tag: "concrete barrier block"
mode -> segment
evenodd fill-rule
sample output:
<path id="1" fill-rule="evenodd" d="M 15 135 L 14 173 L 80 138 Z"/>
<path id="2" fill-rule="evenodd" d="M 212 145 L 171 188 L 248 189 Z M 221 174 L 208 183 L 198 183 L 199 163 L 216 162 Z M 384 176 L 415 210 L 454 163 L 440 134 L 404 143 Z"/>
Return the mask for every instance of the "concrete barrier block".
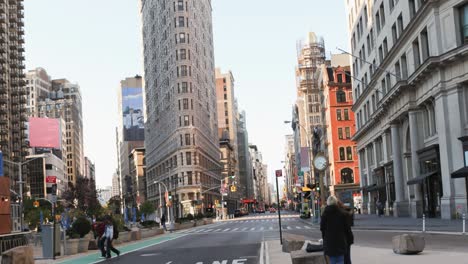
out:
<path id="1" fill-rule="evenodd" d="M 398 235 L 393 237 L 392 239 L 393 249 L 394 253 L 399 254 L 417 254 L 423 251 L 425 247 L 425 240 L 423 236 L 414 234 L 401 234 L 403 235 Z"/>
<path id="2" fill-rule="evenodd" d="M 300 235 L 289 234 L 285 234 L 284 238 L 283 236 L 282 251 L 288 253 L 294 251 L 300 250 L 304 244 L 305 240 L 306 240 L 304 236 Z"/>
<path id="3" fill-rule="evenodd" d="M 14 264 L 18 263 L 27 264 L 34 264 L 34 251 L 32 246 L 21 246 L 9 250 L 4 252 L 3 251 L 1 262 L 3 264 Z"/>
<path id="4" fill-rule="evenodd" d="M 326 258 L 323 253 L 324 252 L 317 252 L 309 253 L 305 251 L 301 250 L 296 250 L 298 251 L 293 251 L 290 253 L 291 255 L 292 264 L 327 264 Z"/>

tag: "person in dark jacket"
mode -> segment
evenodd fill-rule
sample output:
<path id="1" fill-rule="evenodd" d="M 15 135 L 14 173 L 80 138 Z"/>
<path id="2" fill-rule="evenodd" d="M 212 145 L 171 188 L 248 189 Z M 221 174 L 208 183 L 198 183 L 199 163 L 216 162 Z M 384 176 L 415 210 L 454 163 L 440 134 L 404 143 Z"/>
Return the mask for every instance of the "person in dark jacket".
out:
<path id="1" fill-rule="evenodd" d="M 327 206 L 324 211 L 321 219 L 320 228 L 322 234 L 324 250 L 324 254 L 329 258 L 331 264 L 344 264 L 344 259 L 345 255 L 348 250 L 348 241 L 352 235 L 350 226 L 342 209 L 338 205 L 338 199 L 334 196 L 330 196 L 327 200 Z"/>
<path id="2" fill-rule="evenodd" d="M 353 216 L 352 211 L 351 211 L 340 201 L 338 201 L 338 206 L 342 209 L 346 219 L 347 223 L 348 224 L 350 228 L 350 232 L 347 234 L 346 238 L 347 246 L 347 250 L 344 256 L 344 264 L 352 264 L 351 259 L 351 252 L 350 254 L 351 249 L 351 245 L 354 244 L 354 237 L 351 228 L 353 221 Z"/>

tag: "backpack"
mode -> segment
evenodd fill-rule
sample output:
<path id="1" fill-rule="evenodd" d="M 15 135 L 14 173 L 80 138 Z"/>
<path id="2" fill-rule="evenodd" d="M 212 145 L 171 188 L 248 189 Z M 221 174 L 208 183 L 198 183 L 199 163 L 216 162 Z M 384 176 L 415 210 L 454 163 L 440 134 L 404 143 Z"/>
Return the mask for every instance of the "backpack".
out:
<path id="1" fill-rule="evenodd" d="M 96 225 L 96 232 L 98 236 L 102 236 L 104 234 L 105 230 L 105 224 L 101 222 L 97 224 Z"/>
<path id="2" fill-rule="evenodd" d="M 117 227 L 115 226 L 113 226 L 113 239 L 118 239 L 119 235 L 119 232 Z"/>

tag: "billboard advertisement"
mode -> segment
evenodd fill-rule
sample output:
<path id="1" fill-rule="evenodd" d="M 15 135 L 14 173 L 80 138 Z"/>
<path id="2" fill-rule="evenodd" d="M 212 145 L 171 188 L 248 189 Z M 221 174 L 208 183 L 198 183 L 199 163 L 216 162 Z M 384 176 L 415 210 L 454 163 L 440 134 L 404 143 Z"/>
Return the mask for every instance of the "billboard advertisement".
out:
<path id="1" fill-rule="evenodd" d="M 124 141 L 144 141 L 144 126 L 143 103 L 143 89 L 139 88 L 124 87 L 122 90 L 122 107 L 123 129 Z"/>
<path id="2" fill-rule="evenodd" d="M 30 147 L 49 148 L 61 148 L 61 136 L 60 119 L 48 118 L 42 118 L 30 117 L 29 120 L 29 139 Z"/>

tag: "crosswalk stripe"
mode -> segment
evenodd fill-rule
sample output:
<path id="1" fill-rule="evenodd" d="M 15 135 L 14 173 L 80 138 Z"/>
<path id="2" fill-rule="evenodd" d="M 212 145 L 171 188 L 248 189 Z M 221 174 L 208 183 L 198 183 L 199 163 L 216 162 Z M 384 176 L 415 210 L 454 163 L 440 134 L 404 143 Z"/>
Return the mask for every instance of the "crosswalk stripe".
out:
<path id="1" fill-rule="evenodd" d="M 206 229 L 200 229 L 195 232 L 195 233 L 199 233 L 204 231 Z"/>
<path id="2" fill-rule="evenodd" d="M 231 228 L 226 228 L 228 229 L 223 230 L 223 232 L 229 231 L 230 229 Z"/>
<path id="3" fill-rule="evenodd" d="M 214 230 L 215 229 L 208 229 L 203 232 L 210 232 Z"/>
<path id="4" fill-rule="evenodd" d="M 301 227 L 300 226 L 296 226 L 297 229 L 301 229 Z"/>
<path id="5" fill-rule="evenodd" d="M 235 228 L 231 231 L 235 231 L 239 229 L 238 228 Z"/>
<path id="6" fill-rule="evenodd" d="M 306 226 L 303 227 L 306 229 L 312 229 L 310 227 Z"/>
<path id="7" fill-rule="evenodd" d="M 263 231 L 264 229 L 264 227 L 262 227 L 261 226 L 260 231 Z"/>
<path id="8" fill-rule="evenodd" d="M 289 226 L 287 226 L 287 229 L 289 230 L 293 229 Z"/>
<path id="9" fill-rule="evenodd" d="M 246 227 L 241 230 L 244 231 L 248 229 Z"/>
<path id="10" fill-rule="evenodd" d="M 273 227 L 269 227 L 269 230 L 273 230 Z"/>
<path id="11" fill-rule="evenodd" d="M 255 229 L 254 227 L 249 230 L 253 231 L 255 230 Z"/>
<path id="12" fill-rule="evenodd" d="M 221 231 L 223 229 L 216 229 L 215 232 Z"/>

